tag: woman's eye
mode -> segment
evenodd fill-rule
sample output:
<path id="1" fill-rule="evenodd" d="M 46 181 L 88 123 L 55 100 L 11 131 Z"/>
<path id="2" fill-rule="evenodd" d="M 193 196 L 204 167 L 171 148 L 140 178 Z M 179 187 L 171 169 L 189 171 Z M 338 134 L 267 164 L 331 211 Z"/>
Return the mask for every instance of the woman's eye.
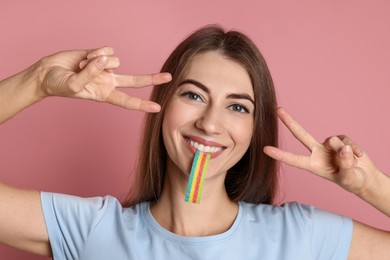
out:
<path id="1" fill-rule="evenodd" d="M 184 92 L 186 93 L 182 93 L 181 96 L 184 97 L 185 97 L 191 100 L 198 101 L 202 101 L 202 100 L 201 96 L 193 92 Z"/>
<path id="2" fill-rule="evenodd" d="M 243 113 L 249 113 L 249 111 L 244 105 L 238 104 L 234 104 L 230 106 L 230 109 L 236 112 Z"/>

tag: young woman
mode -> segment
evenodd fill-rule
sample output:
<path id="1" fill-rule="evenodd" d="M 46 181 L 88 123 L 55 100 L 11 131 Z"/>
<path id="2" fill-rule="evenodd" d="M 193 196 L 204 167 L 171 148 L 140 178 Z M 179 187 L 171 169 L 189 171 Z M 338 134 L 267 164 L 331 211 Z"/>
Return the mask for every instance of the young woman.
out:
<path id="1" fill-rule="evenodd" d="M 291 203 L 280 206 L 271 205 L 276 191 L 277 165 L 275 159 L 306 170 L 336 183 L 370 203 L 384 213 L 390 216 L 390 180 L 371 161 L 363 150 L 349 138 L 344 136 L 332 136 L 320 145 L 283 109 L 277 107 L 272 80 L 264 60 L 254 44 L 243 34 L 213 26 L 200 29 L 183 41 L 173 52 L 161 70 L 170 73 L 136 77 L 115 75 L 112 71 L 119 64 L 110 47 L 89 51 L 62 52 L 45 58 L 25 71 L 0 83 L 0 120 L 4 121 L 23 109 L 47 96 L 54 95 L 90 99 L 148 112 L 159 112 L 147 115 L 136 181 L 128 199 L 122 205 L 113 197 L 81 198 L 66 195 L 22 190 L 4 185 L 0 185 L 0 241 L 11 246 L 44 255 L 53 255 L 55 259 L 321 259 L 384 259 L 390 255 L 387 245 L 390 241 L 390 233 L 372 228 L 344 217 L 319 210 L 309 206 Z M 192 161 L 197 149 L 211 154 L 200 204 L 184 202 Z M 290 153 L 277 148 L 277 116 L 281 119 L 291 131 L 312 153 L 307 157 Z M 115 86 L 141 86 L 150 84 L 166 84 L 153 89 L 152 101 L 141 100 L 116 91 Z"/>

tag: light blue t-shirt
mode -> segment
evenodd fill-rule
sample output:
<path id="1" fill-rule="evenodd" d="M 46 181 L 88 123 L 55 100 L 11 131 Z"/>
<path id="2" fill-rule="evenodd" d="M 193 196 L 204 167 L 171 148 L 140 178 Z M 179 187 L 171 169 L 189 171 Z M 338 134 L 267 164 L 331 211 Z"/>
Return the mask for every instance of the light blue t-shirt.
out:
<path id="1" fill-rule="evenodd" d="M 55 260 L 67 259 L 100 260 L 144 259 L 148 260 L 159 259 L 176 259 L 180 260 L 195 259 L 238 259 L 242 260 L 249 259 L 302 259 L 306 260 L 313 259 L 347 259 L 352 233 L 352 221 L 345 217 L 320 210 L 313 207 L 294 203 L 288 203 L 283 206 L 258 205 L 240 202 L 238 214 L 231 228 L 222 234 L 204 237 L 186 237 L 177 235 L 165 229 L 158 224 L 150 213 L 149 203 L 141 203 L 128 208 L 122 208 L 117 199 L 110 197 L 81 198 L 67 195 L 41 192 L 41 196 L 45 220 L 53 253 Z"/>

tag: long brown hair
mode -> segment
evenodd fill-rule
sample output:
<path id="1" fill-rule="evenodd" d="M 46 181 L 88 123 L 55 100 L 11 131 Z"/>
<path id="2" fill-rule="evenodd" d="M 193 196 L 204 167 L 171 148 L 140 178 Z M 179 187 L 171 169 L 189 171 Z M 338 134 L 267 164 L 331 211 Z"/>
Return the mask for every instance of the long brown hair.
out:
<path id="1" fill-rule="evenodd" d="M 244 201 L 252 203 L 272 203 L 277 189 L 277 163 L 272 159 L 263 153 L 263 146 L 268 145 L 277 146 L 278 135 L 277 120 L 275 109 L 277 105 L 273 83 L 269 70 L 263 57 L 253 42 L 245 34 L 235 31 L 226 31 L 218 26 L 206 26 L 194 32 L 176 47 L 164 64 L 161 71 L 171 73 L 173 80 L 161 86 L 154 87 L 150 99 L 160 104 L 162 108 L 160 113 L 147 115 L 144 127 L 144 133 L 141 144 L 139 161 L 135 181 L 127 199 L 122 205 L 128 206 L 145 201 L 157 201 L 163 188 L 167 158 L 167 152 L 163 142 L 162 133 L 162 124 L 166 107 L 170 99 L 174 94 L 183 75 L 195 55 L 210 51 L 216 51 L 225 57 L 241 64 L 247 71 L 251 79 L 254 92 L 255 105 L 253 134 L 249 148 L 239 162 L 228 171 L 225 181 L 225 185 L 229 198 L 233 201 Z"/>

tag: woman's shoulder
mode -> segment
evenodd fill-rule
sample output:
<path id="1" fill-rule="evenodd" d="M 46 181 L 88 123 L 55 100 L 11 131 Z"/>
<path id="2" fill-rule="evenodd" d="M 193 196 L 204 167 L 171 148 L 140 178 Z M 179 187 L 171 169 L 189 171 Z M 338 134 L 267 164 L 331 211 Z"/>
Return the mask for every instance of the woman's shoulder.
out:
<path id="1" fill-rule="evenodd" d="M 121 202 L 115 197 L 108 195 L 104 196 L 86 197 L 82 197 L 71 195 L 45 192 L 41 192 L 41 198 L 44 211 L 52 211 L 56 212 L 56 215 L 61 212 L 66 213 L 66 215 L 73 213 L 79 216 L 82 215 L 88 216 L 96 218 L 97 216 L 104 217 L 113 217 L 118 216 L 132 218 L 140 214 L 141 211 L 147 206 L 145 202 L 133 205 L 130 207 L 122 207 Z"/>
<path id="2" fill-rule="evenodd" d="M 123 242 L 122 237 L 135 237 L 136 234 L 146 229 L 143 220 L 143 213 L 147 208 L 147 203 L 136 204 L 127 208 L 122 207 L 121 203 L 117 198 L 110 196 L 102 196 L 85 198 L 76 196 L 54 193 L 41 192 L 42 207 L 47 228 L 53 252 L 55 258 L 63 259 L 64 254 L 70 259 L 74 259 L 75 255 L 78 259 L 90 254 L 95 255 L 85 259 L 96 259 L 96 248 L 100 246 L 100 252 L 115 253 L 110 246 L 106 246 L 108 237 L 111 243 L 120 245 Z"/>
<path id="3" fill-rule="evenodd" d="M 289 214 L 292 212 L 309 212 L 314 211 L 315 207 L 311 205 L 308 205 L 293 201 L 294 202 L 287 202 L 279 205 L 273 204 L 256 204 L 245 202 L 240 202 L 240 203 L 247 211 L 260 214 L 269 214 L 274 215 L 285 214 Z"/>
<path id="4" fill-rule="evenodd" d="M 302 204 L 297 202 L 290 202 L 279 205 L 255 204 L 240 202 L 245 215 L 242 227 L 242 237 L 249 235 L 258 241 L 254 242 L 259 244 L 267 243 L 268 247 L 277 250 L 282 248 L 287 252 L 306 252 L 310 259 L 334 259 L 331 255 L 344 256 L 336 259 L 345 259 L 348 250 L 352 232 L 352 221 L 344 216 L 319 209 L 311 205 Z M 324 254 L 326 252 L 330 254 Z"/>
<path id="5" fill-rule="evenodd" d="M 246 212 L 247 218 L 251 221 L 262 223 L 282 223 L 285 225 L 290 225 L 298 227 L 303 227 L 309 225 L 325 223 L 344 222 L 348 222 L 350 219 L 335 213 L 320 209 L 312 205 L 308 205 L 292 201 L 294 202 L 287 202 L 279 205 L 261 204 L 254 204 L 243 202 L 240 203 Z"/>

